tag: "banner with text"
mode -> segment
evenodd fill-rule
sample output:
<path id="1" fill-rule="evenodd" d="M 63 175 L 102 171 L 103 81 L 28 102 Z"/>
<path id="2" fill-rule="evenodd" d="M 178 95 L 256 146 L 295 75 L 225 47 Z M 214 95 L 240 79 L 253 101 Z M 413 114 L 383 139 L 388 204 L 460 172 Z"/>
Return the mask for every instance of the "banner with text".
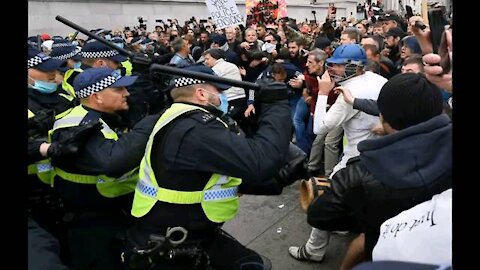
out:
<path id="1" fill-rule="evenodd" d="M 240 13 L 236 5 L 235 0 L 206 0 L 207 7 L 212 18 L 215 23 L 217 29 L 222 29 L 234 25 L 243 24 L 244 18 Z"/>
<path id="2" fill-rule="evenodd" d="M 246 0 L 247 27 L 254 25 L 262 25 L 267 27 L 275 24 L 276 20 L 280 18 L 287 17 L 287 5 L 285 0 Z"/>

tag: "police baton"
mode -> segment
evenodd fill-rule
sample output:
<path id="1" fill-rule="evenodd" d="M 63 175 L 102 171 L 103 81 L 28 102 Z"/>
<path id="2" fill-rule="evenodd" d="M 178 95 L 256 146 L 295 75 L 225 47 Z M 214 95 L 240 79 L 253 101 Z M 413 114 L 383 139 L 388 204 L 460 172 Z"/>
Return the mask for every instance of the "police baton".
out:
<path id="1" fill-rule="evenodd" d="M 86 29 L 66 19 L 61 16 L 57 15 L 55 18 L 56 20 L 61 22 L 70 27 L 84 34 L 93 39 L 95 39 L 107 46 L 116 50 L 120 52 L 122 55 L 130 57 L 131 60 L 140 64 L 145 64 L 147 65 L 151 63 L 151 61 L 149 58 L 143 57 L 136 55 L 129 51 L 123 48 L 119 47 L 115 45 L 103 38 L 99 36 L 92 33 Z"/>
<path id="2" fill-rule="evenodd" d="M 208 74 L 200 72 L 193 71 L 169 66 L 157 64 L 152 64 L 150 67 L 150 71 L 153 72 L 155 71 L 172 75 L 175 75 L 192 78 L 206 81 L 220 83 L 232 86 L 255 90 L 259 90 L 260 86 L 257 84 L 249 82 L 230 79 Z"/>
<path id="3" fill-rule="evenodd" d="M 150 71 L 155 71 L 172 75 L 176 75 L 207 81 L 221 83 L 229 85 L 248 89 L 259 90 L 260 86 L 254 83 L 224 78 L 199 72 L 196 72 L 168 66 L 156 64 L 152 64 L 150 67 Z M 139 56 L 123 48 L 117 46 L 111 43 L 105 39 L 70 21 L 58 15 L 54 18 L 59 21 L 76 30 L 84 34 L 93 39 L 95 39 L 109 47 L 114 49 L 118 51 L 122 54 L 131 58 L 133 62 L 147 65 L 151 64 L 151 59 L 145 57 Z"/>

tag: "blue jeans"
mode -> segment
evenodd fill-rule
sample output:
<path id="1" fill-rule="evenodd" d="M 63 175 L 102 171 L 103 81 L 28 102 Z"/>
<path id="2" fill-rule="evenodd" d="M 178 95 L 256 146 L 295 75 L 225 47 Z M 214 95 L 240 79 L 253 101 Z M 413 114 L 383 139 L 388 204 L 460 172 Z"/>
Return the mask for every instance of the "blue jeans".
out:
<path id="1" fill-rule="evenodd" d="M 298 102 L 301 97 L 301 95 L 296 93 L 294 94 L 289 96 L 288 100 L 290 108 L 291 108 L 291 115 L 292 123 L 293 123 L 297 105 Z"/>
<path id="2" fill-rule="evenodd" d="M 309 155 L 312 145 L 315 136 L 313 132 L 313 119 L 310 114 L 308 106 L 305 102 L 303 96 L 298 100 L 296 108 L 293 122 L 295 130 L 296 142 L 297 146 L 303 150 L 308 155 Z"/>

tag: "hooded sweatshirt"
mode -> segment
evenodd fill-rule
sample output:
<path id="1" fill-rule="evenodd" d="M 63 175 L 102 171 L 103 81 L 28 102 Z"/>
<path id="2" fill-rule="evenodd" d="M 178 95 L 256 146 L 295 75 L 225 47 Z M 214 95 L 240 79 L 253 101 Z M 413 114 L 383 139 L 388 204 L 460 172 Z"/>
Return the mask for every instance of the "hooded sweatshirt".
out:
<path id="1" fill-rule="evenodd" d="M 362 162 L 378 181 L 396 189 L 414 188 L 429 185 L 444 174 L 446 170 L 450 170 L 452 165 L 452 134 L 451 121 L 447 115 L 443 114 L 430 119 L 430 120 L 383 137 L 371 140 L 366 140 L 359 143 L 358 148 L 361 153 L 360 158 Z"/>

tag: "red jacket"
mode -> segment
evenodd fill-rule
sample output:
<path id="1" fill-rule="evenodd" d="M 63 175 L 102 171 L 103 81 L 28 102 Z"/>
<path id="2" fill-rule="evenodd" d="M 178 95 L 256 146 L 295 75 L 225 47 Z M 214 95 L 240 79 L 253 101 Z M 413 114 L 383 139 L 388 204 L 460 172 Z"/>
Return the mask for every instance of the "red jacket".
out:
<path id="1" fill-rule="evenodd" d="M 316 76 L 309 75 L 306 71 L 304 74 L 305 76 L 305 80 L 306 86 L 309 91 L 309 92 L 312 97 L 309 108 L 311 113 L 313 114 L 315 112 L 315 108 L 318 96 L 318 82 Z M 329 94 L 327 101 L 328 106 L 329 105 L 333 105 L 336 100 L 339 94 L 335 94 L 332 90 Z"/>

